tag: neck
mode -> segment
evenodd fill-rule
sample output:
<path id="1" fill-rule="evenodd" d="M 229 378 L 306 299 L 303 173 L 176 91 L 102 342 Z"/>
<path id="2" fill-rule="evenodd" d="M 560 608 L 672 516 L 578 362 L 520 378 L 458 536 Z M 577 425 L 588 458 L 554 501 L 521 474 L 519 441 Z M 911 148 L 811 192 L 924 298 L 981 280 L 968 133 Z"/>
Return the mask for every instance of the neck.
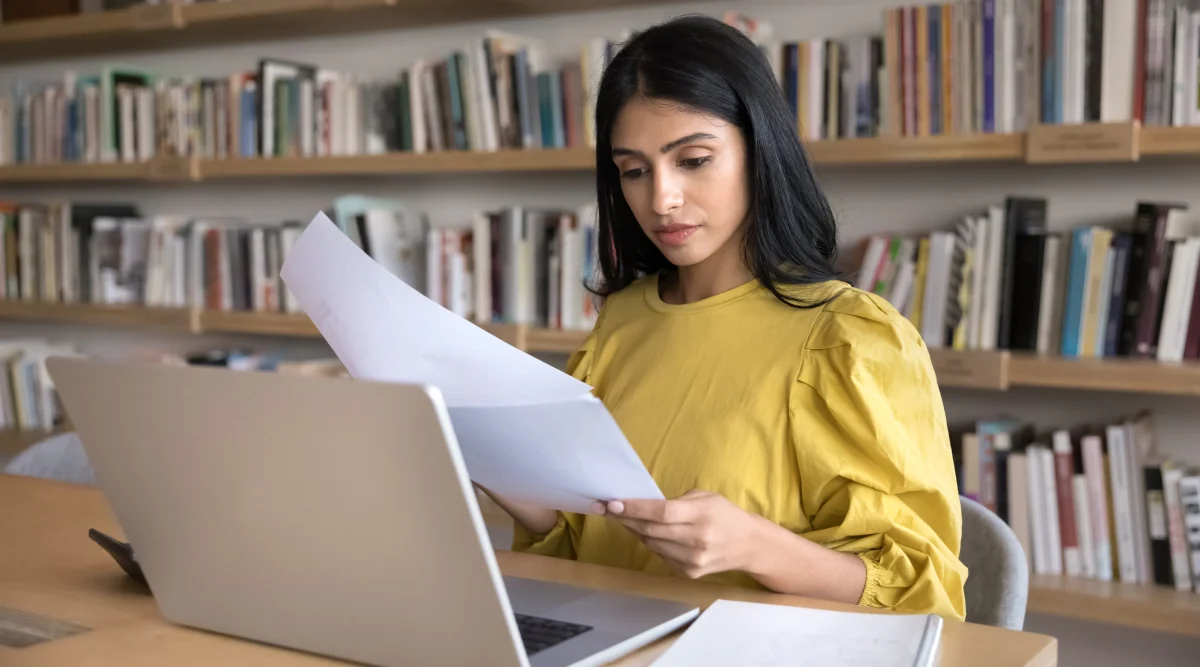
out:
<path id="1" fill-rule="evenodd" d="M 739 252 L 720 252 L 695 265 L 679 267 L 676 279 L 668 290 L 671 300 L 679 304 L 686 304 L 712 297 L 740 286 L 754 278 L 753 274 L 743 261 Z"/>

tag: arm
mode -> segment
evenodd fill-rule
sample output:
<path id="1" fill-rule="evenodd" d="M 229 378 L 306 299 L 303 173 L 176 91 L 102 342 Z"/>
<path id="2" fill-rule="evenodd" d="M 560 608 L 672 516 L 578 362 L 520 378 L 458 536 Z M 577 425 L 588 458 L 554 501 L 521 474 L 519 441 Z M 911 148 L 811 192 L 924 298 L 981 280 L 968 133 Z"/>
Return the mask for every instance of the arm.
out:
<path id="1" fill-rule="evenodd" d="M 769 521 L 764 520 L 753 556 L 743 569 L 761 584 L 774 591 L 853 604 L 860 602 L 867 581 L 867 570 L 864 561 L 855 554 L 836 551 L 810 541 Z"/>
<path id="2" fill-rule="evenodd" d="M 855 604 L 861 599 L 867 579 L 865 562 L 855 554 L 838 552 L 808 540 L 762 517 L 745 511 L 718 494 L 700 491 L 694 491 L 672 500 L 631 500 L 611 503 L 605 508 L 677 571 L 693 579 L 713 573 L 736 570 L 746 572 L 766 587 L 777 592 Z"/>
<path id="3" fill-rule="evenodd" d="M 536 506 L 516 501 L 492 492 L 483 486 L 475 485 L 532 535 L 544 535 L 550 532 L 557 524 L 559 515 L 557 511 Z"/>
<path id="4" fill-rule="evenodd" d="M 866 582 L 859 604 L 918 613 L 936 613 L 949 618 L 964 618 L 966 569 L 959 558 L 962 524 L 957 482 L 944 409 L 928 351 L 916 329 L 880 297 L 852 292 L 830 303 L 806 345 L 805 359 L 793 390 L 790 419 L 797 462 L 803 478 L 799 499 L 811 526 L 805 538 L 836 551 L 856 554 L 866 566 Z"/>

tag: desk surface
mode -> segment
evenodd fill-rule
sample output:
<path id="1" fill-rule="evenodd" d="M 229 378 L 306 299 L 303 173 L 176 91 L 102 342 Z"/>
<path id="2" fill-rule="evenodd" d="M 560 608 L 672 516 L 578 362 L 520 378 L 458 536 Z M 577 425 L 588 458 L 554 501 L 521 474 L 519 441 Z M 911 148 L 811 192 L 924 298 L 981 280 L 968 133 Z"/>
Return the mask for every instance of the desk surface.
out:
<path id="1" fill-rule="evenodd" d="M 121 534 L 102 495 L 94 488 L 0 475 L 0 614 L 14 610 L 84 626 L 90 630 L 68 637 L 18 649 L 0 647 L 0 664 L 10 667 L 92 666 L 149 667 L 169 664 L 178 667 L 240 664 L 262 667 L 330 667 L 347 663 L 177 626 L 162 620 L 150 596 L 124 575 L 109 556 L 87 538 L 87 530 L 93 527 L 113 535 Z M 502 551 L 496 556 L 505 574 L 682 601 L 703 607 L 720 598 L 834 609 L 853 609 L 844 605 Z M 1016 665 L 1038 667 L 1056 665 L 1057 643 L 1052 637 L 956 622 L 945 623 L 940 663 L 944 666 Z M 620 662 L 621 667 L 648 665 L 669 646 L 668 638 Z"/>

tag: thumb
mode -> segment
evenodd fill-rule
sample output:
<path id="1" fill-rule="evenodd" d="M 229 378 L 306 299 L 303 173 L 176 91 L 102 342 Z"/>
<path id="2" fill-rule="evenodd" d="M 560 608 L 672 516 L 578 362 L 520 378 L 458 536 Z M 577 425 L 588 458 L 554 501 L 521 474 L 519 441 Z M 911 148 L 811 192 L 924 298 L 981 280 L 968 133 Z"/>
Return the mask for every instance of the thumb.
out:
<path id="1" fill-rule="evenodd" d="M 687 492 L 678 498 L 680 500 L 689 500 L 703 498 L 713 495 L 711 492 L 699 489 L 692 489 Z"/>

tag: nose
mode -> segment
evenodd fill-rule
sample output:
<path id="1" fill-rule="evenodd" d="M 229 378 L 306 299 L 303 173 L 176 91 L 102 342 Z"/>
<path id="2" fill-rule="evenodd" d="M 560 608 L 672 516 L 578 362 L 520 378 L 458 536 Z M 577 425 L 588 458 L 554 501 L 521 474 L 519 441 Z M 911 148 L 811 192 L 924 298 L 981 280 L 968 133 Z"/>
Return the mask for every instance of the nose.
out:
<path id="1" fill-rule="evenodd" d="M 683 205 L 684 201 L 683 191 L 677 175 L 668 169 L 657 169 L 652 172 L 654 176 L 653 208 L 656 214 L 666 216 Z"/>

